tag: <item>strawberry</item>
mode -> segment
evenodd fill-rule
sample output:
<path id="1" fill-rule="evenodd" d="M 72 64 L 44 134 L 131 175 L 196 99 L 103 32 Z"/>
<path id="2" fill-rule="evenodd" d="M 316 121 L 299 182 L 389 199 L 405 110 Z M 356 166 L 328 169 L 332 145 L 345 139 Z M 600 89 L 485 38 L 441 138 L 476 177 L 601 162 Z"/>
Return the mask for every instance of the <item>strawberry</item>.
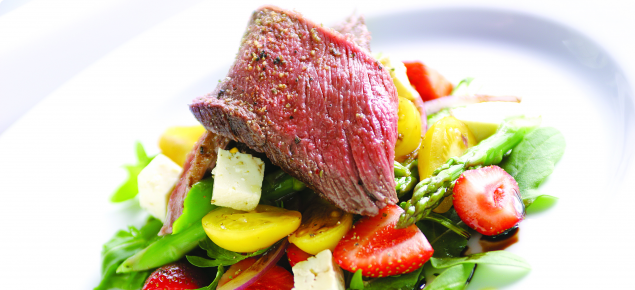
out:
<path id="1" fill-rule="evenodd" d="M 294 244 L 290 243 L 286 250 L 286 253 L 291 267 L 300 262 L 305 261 L 310 257 L 312 257 L 313 256 L 305 252 L 299 248 Z"/>
<path id="2" fill-rule="evenodd" d="M 497 166 L 489 166 L 473 170 L 465 171 L 457 180 L 454 187 L 453 192 L 454 199 L 453 204 L 456 211 L 459 216 L 466 224 L 480 233 L 488 236 L 497 235 L 515 226 L 523 218 L 524 212 L 524 206 L 519 194 L 519 188 L 517 183 L 514 178 L 501 168 Z"/>
<path id="3" fill-rule="evenodd" d="M 154 271 L 147 279 L 142 289 L 145 290 L 174 290 L 197 289 L 206 286 L 211 282 L 205 273 L 203 269 L 195 267 L 186 262 L 175 262 L 161 267 Z"/>
<path id="4" fill-rule="evenodd" d="M 417 91 L 420 95 L 423 101 L 427 101 L 449 95 L 451 92 L 453 87 L 451 83 L 435 70 L 428 67 L 419 61 L 407 61 L 403 62 L 406 67 L 406 73 L 411 84 Z"/>
<path id="5" fill-rule="evenodd" d="M 358 221 L 337 245 L 333 253 L 334 260 L 344 269 L 353 273 L 362 268 L 362 275 L 369 277 L 380 277 L 404 274 L 411 272 L 421 267 L 433 255 L 433 249 L 421 231 L 414 225 L 401 229 L 396 229 L 395 226 L 403 210 L 395 205 L 388 205 L 379 211 L 378 215 L 371 217 L 365 217 Z"/>
<path id="6" fill-rule="evenodd" d="M 275 265 L 261 276 L 258 280 L 243 290 L 291 290 L 294 285 L 294 279 L 292 274 L 280 266 Z M 231 266 L 221 277 L 218 286 L 220 287 L 241 274 L 246 269 L 256 262 L 256 258 L 247 258 Z"/>

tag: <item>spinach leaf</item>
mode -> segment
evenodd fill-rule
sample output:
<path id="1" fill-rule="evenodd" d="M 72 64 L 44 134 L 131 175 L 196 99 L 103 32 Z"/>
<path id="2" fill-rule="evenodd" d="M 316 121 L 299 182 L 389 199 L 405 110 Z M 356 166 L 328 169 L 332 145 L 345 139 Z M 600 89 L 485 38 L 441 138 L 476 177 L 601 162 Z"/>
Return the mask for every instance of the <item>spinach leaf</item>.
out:
<path id="1" fill-rule="evenodd" d="M 122 202 L 134 198 L 138 193 L 138 188 L 137 177 L 142 170 L 151 162 L 154 156 L 150 157 L 147 155 L 145 150 L 140 142 L 136 142 L 136 153 L 138 161 L 136 165 L 124 165 L 124 168 L 128 171 L 129 177 L 127 181 L 119 187 L 119 189 L 115 192 L 111 198 L 111 202 Z"/>
<path id="2" fill-rule="evenodd" d="M 142 288 L 147 278 L 151 275 L 151 271 L 146 271 L 134 272 L 123 274 L 118 274 L 112 275 L 106 283 L 102 283 L 95 289 L 122 290 L 137 290 Z"/>
<path id="3" fill-rule="evenodd" d="M 244 254 L 239 253 L 227 250 L 219 247 L 208 238 L 200 242 L 199 246 L 203 249 L 207 251 L 207 255 L 211 258 L 211 260 L 196 256 L 186 256 L 187 260 L 192 264 L 198 267 L 215 267 L 223 265 L 224 266 L 232 265 L 238 262 L 247 258 L 259 255 L 263 253 L 269 249 L 269 248 L 262 249 L 252 253 Z"/>
<path id="4" fill-rule="evenodd" d="M 438 258 L 445 257 L 458 257 L 466 246 L 468 240 L 442 225 L 436 222 L 429 220 L 424 220 L 415 224 L 419 227 L 430 243 L 434 250 L 433 256 Z M 468 230 L 470 229 L 463 223 L 454 209 L 453 208 L 442 215 L 451 221 L 458 227 Z"/>
<path id="5" fill-rule="evenodd" d="M 432 258 L 430 259 L 432 266 L 438 269 L 441 268 L 448 268 L 456 265 L 469 263 L 468 264 L 476 263 L 481 264 L 490 264 L 516 267 L 528 269 L 532 267 L 521 257 L 507 251 L 491 251 L 487 252 L 474 254 L 465 257 L 443 258 Z"/>
<path id="6" fill-rule="evenodd" d="M 221 265 L 219 265 L 217 270 L 215 279 L 213 281 L 210 285 L 195 290 L 214 290 L 216 289 L 221 278 L 225 271 L 224 272 L 224 267 Z"/>
<path id="7" fill-rule="evenodd" d="M 350 282 L 350 286 L 349 289 L 358 290 L 363 290 L 364 288 L 364 282 L 362 279 L 362 270 L 360 269 L 354 273 Z"/>
<path id="8" fill-rule="evenodd" d="M 140 230 L 130 226 L 129 231 L 119 230 L 113 238 L 104 245 L 102 252 L 102 281 L 94 290 L 117 289 L 137 289 L 142 287 L 145 280 L 150 274 L 150 271 L 135 272 L 124 274 L 116 274 L 116 270 L 121 263 L 126 259 L 144 248 L 156 239 L 157 234 L 162 226 L 162 222 L 151 217 L 146 224 Z"/>
<path id="9" fill-rule="evenodd" d="M 419 280 L 419 276 L 422 270 L 422 266 L 421 268 L 409 273 L 397 276 L 391 276 L 383 278 L 378 278 L 365 282 L 363 290 L 409 290 L 413 289 Z M 352 288 L 352 282 L 351 285 Z"/>
<path id="10" fill-rule="evenodd" d="M 550 127 L 541 127 L 527 134 L 524 138 L 512 151 L 510 155 L 500 166 L 513 176 L 518 183 L 521 195 L 526 206 L 531 205 L 537 196 L 529 190 L 535 189 L 553 172 L 555 164 L 563 155 L 566 144 L 563 136 L 557 129 Z"/>
<path id="11" fill-rule="evenodd" d="M 476 264 L 466 263 L 464 264 L 458 264 L 454 266 L 448 268 L 444 271 L 438 276 L 425 286 L 425 290 L 455 290 L 464 289 L 469 278 L 471 276 Z"/>
<path id="12" fill-rule="evenodd" d="M 523 197 L 523 201 L 525 205 L 527 214 L 536 213 L 545 210 L 550 207 L 557 202 L 558 198 L 550 195 L 543 194 L 539 191 L 534 189 L 528 189 Z M 532 205 L 531 208 L 527 206 Z"/>

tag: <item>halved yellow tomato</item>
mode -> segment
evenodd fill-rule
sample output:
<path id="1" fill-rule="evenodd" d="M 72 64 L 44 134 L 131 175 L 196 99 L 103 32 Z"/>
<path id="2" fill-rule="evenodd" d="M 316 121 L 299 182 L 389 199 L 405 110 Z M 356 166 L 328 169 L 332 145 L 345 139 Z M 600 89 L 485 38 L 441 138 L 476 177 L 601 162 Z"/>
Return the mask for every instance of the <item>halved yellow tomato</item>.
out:
<path id="1" fill-rule="evenodd" d="M 338 243 L 351 227 L 353 218 L 353 214 L 347 213 L 324 201 L 314 202 L 304 213 L 301 226 L 294 233 L 289 236 L 289 241 L 305 252 L 314 255 L 326 249 L 333 251 Z"/>
<path id="2" fill-rule="evenodd" d="M 180 166 L 184 165 L 187 154 L 191 151 L 194 145 L 206 130 L 203 126 L 199 125 L 195 126 L 177 126 L 168 128 L 161 136 L 159 140 L 159 147 L 162 153 Z"/>
<path id="3" fill-rule="evenodd" d="M 398 137 L 395 148 L 395 159 L 398 160 L 412 152 L 419 147 L 421 140 L 421 119 L 420 114 L 413 102 L 403 97 L 399 97 L 398 108 Z"/>
<path id="4" fill-rule="evenodd" d="M 436 122 L 425 134 L 422 145 L 419 151 L 418 160 L 419 175 L 422 180 L 431 176 L 435 169 L 444 164 L 449 158 L 454 157 L 461 156 L 468 148 L 473 146 L 477 143 L 473 135 L 469 130 L 466 125 L 452 116 L 448 116 Z M 434 209 L 435 212 L 443 213 L 450 209 L 453 200 L 449 197 L 444 199 L 441 205 Z"/>
<path id="5" fill-rule="evenodd" d="M 221 207 L 211 211 L 202 219 L 203 228 L 211 240 L 219 246 L 225 249 L 236 252 L 251 252 L 268 247 L 295 231 L 300 225 L 302 217 L 300 212 L 267 205 L 258 205 L 254 211 L 247 212 L 224 207 Z"/>

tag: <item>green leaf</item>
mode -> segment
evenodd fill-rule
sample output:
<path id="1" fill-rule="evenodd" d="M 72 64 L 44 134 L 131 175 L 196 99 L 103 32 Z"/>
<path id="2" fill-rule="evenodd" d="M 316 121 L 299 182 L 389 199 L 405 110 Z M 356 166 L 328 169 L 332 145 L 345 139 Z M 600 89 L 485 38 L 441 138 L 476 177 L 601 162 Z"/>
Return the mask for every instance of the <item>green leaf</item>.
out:
<path id="1" fill-rule="evenodd" d="M 177 234 L 182 231 L 188 228 L 195 223 L 200 223 L 202 218 L 209 212 L 217 207 L 217 206 L 211 204 L 214 179 L 210 177 L 196 183 L 192 186 L 185 199 L 183 212 L 179 218 L 173 223 L 173 234 Z"/>
<path id="2" fill-rule="evenodd" d="M 207 238 L 198 245 L 203 249 L 207 251 L 207 255 L 211 258 L 211 260 L 196 256 L 186 256 L 187 260 L 192 264 L 198 267 L 215 267 L 223 265 L 224 266 L 232 265 L 238 262 L 247 258 L 259 255 L 263 253 L 269 249 L 269 248 L 262 249 L 252 253 L 244 254 L 239 253 L 227 250 L 220 247 Z"/>
<path id="3" fill-rule="evenodd" d="M 470 87 L 471 82 L 475 79 L 471 77 L 467 77 L 459 82 L 453 89 L 450 95 L 454 96 L 457 95 L 472 95 L 475 93 L 475 89 Z"/>
<path id="4" fill-rule="evenodd" d="M 366 282 L 363 289 L 366 290 L 407 290 L 414 289 L 419 280 L 419 276 L 423 268 L 418 269 L 409 273 L 397 276 L 391 276 L 383 278 L 377 278 Z M 351 283 L 351 289 L 352 287 L 352 281 Z"/>
<path id="5" fill-rule="evenodd" d="M 448 116 L 451 116 L 450 110 L 449 108 L 445 108 L 435 113 L 427 116 L 427 122 L 429 128 L 431 126 L 435 123 L 441 119 Z"/>
<path id="6" fill-rule="evenodd" d="M 457 225 L 451 220 L 447 218 L 440 214 L 432 212 L 429 215 L 424 218 L 426 220 L 430 220 L 438 223 L 453 231 L 457 234 L 468 240 L 471 236 L 471 234 L 465 229 Z"/>
<path id="7" fill-rule="evenodd" d="M 558 198 L 550 195 L 543 194 L 537 190 L 531 189 L 526 191 L 526 193 L 523 197 L 523 202 L 525 205 L 527 214 L 531 214 L 541 212 L 553 206 L 557 202 Z"/>
<path id="8" fill-rule="evenodd" d="M 438 258 L 445 257 L 458 257 L 466 246 L 468 240 L 442 225 L 436 222 L 429 220 L 424 220 L 415 224 L 419 227 L 430 243 L 434 250 L 433 256 Z M 461 221 L 456 212 L 453 208 L 442 215 L 457 226 L 466 230 L 470 229 Z"/>
<path id="9" fill-rule="evenodd" d="M 360 269 L 354 273 L 350 282 L 350 289 L 359 290 L 363 290 L 364 288 L 364 282 L 362 279 L 362 270 Z"/>
<path id="10" fill-rule="evenodd" d="M 117 232 L 113 238 L 104 245 L 102 253 L 102 281 L 94 290 L 117 289 L 140 289 L 150 272 L 149 271 L 137 272 L 125 274 L 116 274 L 116 270 L 121 263 L 126 259 L 144 248 L 155 239 L 162 225 L 161 221 L 153 218 L 150 218 L 145 226 L 139 230 L 131 226 L 128 231 L 121 230 Z"/>
<path id="11" fill-rule="evenodd" d="M 524 138 L 512 151 L 510 155 L 501 165 L 518 183 L 522 198 L 526 206 L 529 206 L 538 196 L 530 190 L 535 189 L 553 172 L 555 165 L 561 158 L 564 153 L 566 143 L 564 137 L 557 129 L 550 127 L 542 127 L 529 132 Z"/>
<path id="12" fill-rule="evenodd" d="M 205 287 L 203 287 L 195 290 L 214 290 L 216 289 L 221 278 L 225 271 L 224 272 L 224 267 L 221 265 L 219 265 L 217 270 L 215 278 L 211 284 Z"/>
<path id="13" fill-rule="evenodd" d="M 101 285 L 94 289 L 123 290 L 136 290 L 141 289 L 144 284 L 146 280 L 151 274 L 152 271 L 142 271 L 140 272 L 133 272 L 125 274 L 116 274 L 111 276 L 106 284 Z"/>
<path id="14" fill-rule="evenodd" d="M 447 268 L 462 264 L 471 264 L 475 263 L 482 264 L 491 264 L 496 265 L 517 267 L 527 269 L 531 269 L 531 266 L 521 257 L 507 251 L 491 251 L 487 252 L 474 254 L 465 257 L 443 258 L 431 258 L 430 260 L 433 267 L 438 268 Z"/>
<path id="15" fill-rule="evenodd" d="M 465 264 L 460 264 L 453 266 L 449 268 L 444 271 L 438 276 L 428 284 L 426 285 L 425 290 L 455 290 L 464 289 L 470 276 L 471 276 L 475 266 L 474 264 L 467 263 Z"/>
<path id="16" fill-rule="evenodd" d="M 128 172 L 129 177 L 127 181 L 121 185 L 111 198 L 111 202 L 122 202 L 134 198 L 138 193 L 138 188 L 137 177 L 142 170 L 151 162 L 154 157 L 150 157 L 146 154 L 145 150 L 140 142 L 136 142 L 136 153 L 138 161 L 136 165 L 124 165 L 124 167 Z"/>

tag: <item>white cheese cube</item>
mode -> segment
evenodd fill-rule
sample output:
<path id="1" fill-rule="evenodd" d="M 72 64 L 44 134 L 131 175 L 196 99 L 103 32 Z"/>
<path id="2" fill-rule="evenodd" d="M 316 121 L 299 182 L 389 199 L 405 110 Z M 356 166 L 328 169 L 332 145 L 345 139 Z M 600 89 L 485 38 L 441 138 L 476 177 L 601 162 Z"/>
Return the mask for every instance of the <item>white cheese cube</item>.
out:
<path id="1" fill-rule="evenodd" d="M 233 153 L 229 151 L 220 149 L 217 160 L 216 166 L 213 171 L 214 177 L 213 195 L 211 203 L 220 206 L 232 208 L 238 210 L 249 211 L 254 210 L 259 203 L 264 175 L 264 165 L 263 161 L 248 154 L 244 154 L 239 152 Z"/>
<path id="2" fill-rule="evenodd" d="M 179 179 L 182 169 L 179 165 L 163 154 L 159 154 L 142 170 L 138 176 L 138 194 L 140 206 L 152 215 L 163 222 L 166 216 L 168 200 L 175 184 Z"/>
<path id="3" fill-rule="evenodd" d="M 308 258 L 308 260 L 297 263 L 292 269 L 294 276 L 294 290 L 308 290 L 312 289 L 329 290 L 345 290 L 345 283 L 343 273 L 341 269 L 336 263 L 333 258 L 330 250 L 326 249 L 317 254 L 316 256 Z"/>

